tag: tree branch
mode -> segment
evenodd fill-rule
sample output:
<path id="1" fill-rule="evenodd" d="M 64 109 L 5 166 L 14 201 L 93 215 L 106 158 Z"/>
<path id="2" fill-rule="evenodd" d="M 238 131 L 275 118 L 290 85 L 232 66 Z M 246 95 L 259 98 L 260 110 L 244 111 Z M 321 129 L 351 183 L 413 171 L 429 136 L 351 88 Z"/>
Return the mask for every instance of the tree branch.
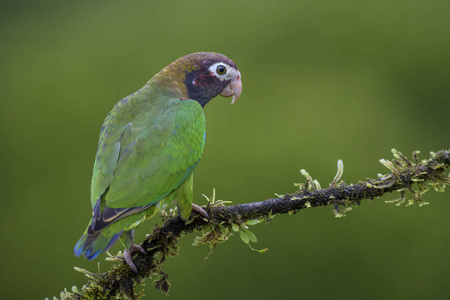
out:
<path id="1" fill-rule="evenodd" d="M 353 185 L 347 185 L 340 180 L 344 166 L 338 164 L 338 172 L 333 183 L 324 189 L 302 169 L 302 173 L 306 178 L 306 184 L 297 184 L 299 190 L 292 194 L 286 194 L 274 199 L 268 199 L 264 201 L 230 206 L 224 206 L 224 201 L 211 201 L 207 208 L 210 219 L 206 220 L 193 212 L 190 222 L 185 223 L 173 211 L 169 213 L 163 212 L 163 226 L 155 228 L 153 232 L 142 242 L 142 247 L 147 250 L 148 255 L 138 254 L 133 258 L 140 274 L 134 273 L 128 266 L 121 261 L 120 255 L 109 258 L 120 262 L 112 267 L 109 272 L 98 274 L 94 274 L 82 269 L 76 269 L 86 274 L 90 279 L 86 285 L 79 289 L 74 287 L 71 292 L 65 291 L 61 293 L 61 299 L 107 299 L 120 295 L 124 297 L 136 299 L 143 295 L 134 293 L 135 288 L 146 279 L 152 276 L 157 276 L 156 288 L 167 293 L 170 287 L 167 275 L 161 271 L 161 266 L 169 256 L 176 255 L 178 250 L 176 245 L 179 238 L 193 231 L 210 230 L 204 235 L 196 238 L 196 245 L 209 243 L 212 250 L 218 243 L 225 242 L 232 232 L 246 228 L 245 222 L 251 220 L 269 219 L 276 214 L 296 213 L 300 210 L 313 207 L 332 205 L 337 217 L 343 216 L 354 205 L 359 205 L 362 200 L 371 200 L 379 197 L 388 192 L 400 191 L 400 198 L 388 202 L 395 202 L 399 205 L 406 201 L 405 193 L 412 196 L 407 205 L 416 203 L 420 205 L 427 204 L 422 198 L 430 185 L 437 191 L 443 191 L 445 185 L 450 183 L 450 178 L 444 173 L 450 164 L 450 151 L 442 150 L 436 153 L 431 153 L 430 159 L 419 162 L 418 152 L 414 152 L 412 161 L 396 150 L 392 150 L 394 157 L 393 161 L 381 160 L 379 161 L 390 170 L 390 174 L 380 176 L 376 179 L 368 179 Z"/>

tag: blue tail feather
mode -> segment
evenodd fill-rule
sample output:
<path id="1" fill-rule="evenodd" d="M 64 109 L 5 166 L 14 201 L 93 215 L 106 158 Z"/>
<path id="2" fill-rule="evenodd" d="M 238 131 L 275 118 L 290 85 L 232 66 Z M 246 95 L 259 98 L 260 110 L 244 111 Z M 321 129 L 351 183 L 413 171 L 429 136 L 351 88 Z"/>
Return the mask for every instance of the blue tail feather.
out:
<path id="1" fill-rule="evenodd" d="M 110 249 L 119 238 L 124 231 L 118 233 L 111 236 L 104 236 L 101 232 L 97 232 L 92 234 L 85 232 L 74 247 L 74 255 L 77 256 L 83 255 L 87 259 L 91 260 Z"/>

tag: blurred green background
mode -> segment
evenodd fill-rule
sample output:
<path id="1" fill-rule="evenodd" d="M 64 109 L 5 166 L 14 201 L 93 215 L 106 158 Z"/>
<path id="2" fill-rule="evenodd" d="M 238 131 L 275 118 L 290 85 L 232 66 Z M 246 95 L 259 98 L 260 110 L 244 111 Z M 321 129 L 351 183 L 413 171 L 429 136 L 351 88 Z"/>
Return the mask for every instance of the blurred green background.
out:
<path id="1" fill-rule="evenodd" d="M 1 289 L 2 299 L 40 299 L 57 295 L 63 289 L 84 284 L 87 278 L 72 269 L 75 265 L 96 272 L 98 261 L 103 272 L 110 266 L 101 258 L 91 262 L 73 256 L 73 246 L 85 228 L 90 215 L 89 192 L 92 167 L 100 128 L 105 116 L 117 101 L 138 89 L 153 75 L 178 57 L 197 51 L 216 51 L 227 55 L 239 65 L 243 80 L 243 95 L 236 105 L 230 106 L 230 99 L 218 98 L 206 107 L 207 141 L 204 155 L 195 175 L 196 203 L 205 204 L 201 193 L 211 195 L 214 187 L 219 199 L 242 203 L 274 197 L 274 193 L 294 192 L 293 183 L 304 181 L 299 172 L 304 167 L 325 186 L 333 179 L 338 158 L 345 163 L 344 180 L 354 183 L 387 171 L 377 160 L 391 157 L 390 148 L 396 148 L 409 156 L 413 150 L 421 150 L 423 159 L 432 151 L 449 148 L 450 70 L 450 2 L 434 0 L 364 1 L 200 1 L 18 1 L 2 2 L 0 12 L 1 155 L 2 215 L 0 222 L 2 237 Z M 398 196 L 394 194 L 363 204 L 342 219 L 336 219 L 330 208 L 310 209 L 291 216 L 278 215 L 271 226 L 259 225 L 253 229 L 258 238 L 255 248 L 270 248 L 264 255 L 251 251 L 237 236 L 216 248 L 206 264 L 202 261 L 209 251 L 207 247 L 191 247 L 195 233 L 180 240 L 180 255 L 167 261 L 165 268 L 172 284 L 170 299 L 274 299 L 327 299 L 441 299 L 450 297 L 450 218 L 450 194 L 431 191 L 425 197 L 431 204 L 425 207 L 399 207 L 383 203 Z M 154 289 L 149 279 L 144 299 L 167 299 Z M 149 222 L 138 229 L 136 238 L 139 242 L 153 225 Z M 119 243 L 111 251 L 122 250 Z"/>

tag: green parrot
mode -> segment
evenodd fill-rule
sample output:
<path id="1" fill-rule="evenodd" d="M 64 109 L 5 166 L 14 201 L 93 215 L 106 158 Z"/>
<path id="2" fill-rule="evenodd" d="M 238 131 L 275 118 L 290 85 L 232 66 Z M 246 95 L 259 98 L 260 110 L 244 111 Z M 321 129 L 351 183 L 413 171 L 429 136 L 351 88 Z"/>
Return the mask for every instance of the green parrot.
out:
<path id="1" fill-rule="evenodd" d="M 125 247 L 124 258 L 133 271 L 138 272 L 130 256 L 134 252 L 146 253 L 142 247 L 134 243 L 134 229 L 147 219 L 156 215 L 163 206 L 175 198 L 182 220 L 188 220 L 192 209 L 207 217 L 207 213 L 193 202 L 193 173 L 201 158 L 205 142 L 205 119 L 203 109 L 208 102 L 218 95 L 226 97 L 233 97 L 232 104 L 240 97 L 242 89 L 241 75 L 235 63 L 224 55 L 211 52 L 199 52 L 182 57 L 174 61 L 150 79 L 141 89 L 118 102 L 107 116 L 101 128 L 91 184 L 91 196 L 92 218 L 84 233 L 75 246 L 74 254 L 78 256 L 82 255 L 90 260 L 107 251 L 119 238 Z"/>

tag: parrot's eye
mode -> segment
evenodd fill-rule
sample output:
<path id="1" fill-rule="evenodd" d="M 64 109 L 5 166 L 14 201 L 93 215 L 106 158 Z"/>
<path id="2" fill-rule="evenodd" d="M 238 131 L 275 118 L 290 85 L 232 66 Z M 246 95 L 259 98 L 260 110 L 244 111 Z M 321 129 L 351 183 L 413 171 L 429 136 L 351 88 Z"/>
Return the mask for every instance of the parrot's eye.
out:
<path id="1" fill-rule="evenodd" d="M 217 73 L 218 74 L 220 75 L 224 75 L 225 74 L 227 70 L 225 66 L 223 65 L 218 65 L 216 69 Z"/>

